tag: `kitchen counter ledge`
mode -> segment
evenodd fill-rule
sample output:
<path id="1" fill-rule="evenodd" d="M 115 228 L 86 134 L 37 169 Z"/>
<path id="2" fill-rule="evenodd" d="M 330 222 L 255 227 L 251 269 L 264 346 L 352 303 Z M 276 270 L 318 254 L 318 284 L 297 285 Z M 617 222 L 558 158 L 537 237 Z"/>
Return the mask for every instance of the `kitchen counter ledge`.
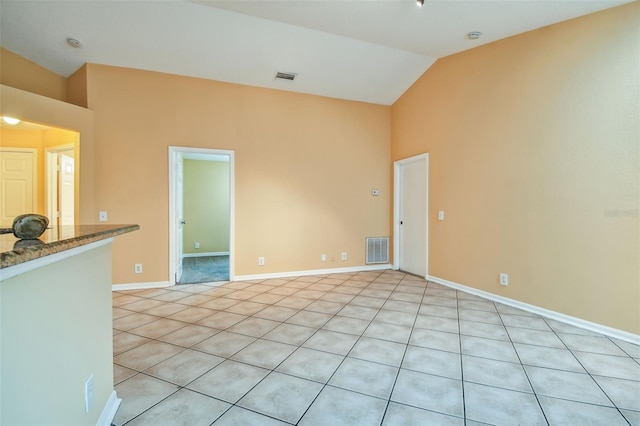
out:
<path id="1" fill-rule="evenodd" d="M 21 241 L 12 234 L 6 234 L 0 235 L 0 275 L 4 275 L 2 269 L 7 268 L 86 245 L 102 240 L 109 239 L 122 234 L 134 231 L 139 229 L 139 225 L 79 225 L 77 226 L 63 226 L 59 230 L 49 229 L 37 240 L 35 244 L 24 247 L 15 244 Z M 20 244 L 25 243 L 24 239 Z"/>

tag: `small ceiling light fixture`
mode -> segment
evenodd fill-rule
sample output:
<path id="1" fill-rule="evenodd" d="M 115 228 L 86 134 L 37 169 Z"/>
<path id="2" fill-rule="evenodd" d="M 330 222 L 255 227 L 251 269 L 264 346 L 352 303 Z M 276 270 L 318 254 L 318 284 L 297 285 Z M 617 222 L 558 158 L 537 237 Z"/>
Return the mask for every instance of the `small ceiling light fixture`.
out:
<path id="1" fill-rule="evenodd" d="M 481 32 L 477 31 L 473 31 L 468 33 L 467 32 L 466 38 L 470 40 L 476 40 L 480 38 L 482 34 Z"/>
<path id="2" fill-rule="evenodd" d="M 15 125 L 19 123 L 22 121 L 16 118 L 5 116 L 2 117 L 2 118 L 4 122 L 10 125 Z"/>
<path id="3" fill-rule="evenodd" d="M 67 39 L 67 44 L 72 47 L 75 48 L 81 48 L 82 46 L 81 42 L 74 38 L 70 37 L 68 38 Z"/>
<path id="4" fill-rule="evenodd" d="M 416 3 L 418 7 L 423 7 L 424 5 L 424 0 L 416 0 Z"/>

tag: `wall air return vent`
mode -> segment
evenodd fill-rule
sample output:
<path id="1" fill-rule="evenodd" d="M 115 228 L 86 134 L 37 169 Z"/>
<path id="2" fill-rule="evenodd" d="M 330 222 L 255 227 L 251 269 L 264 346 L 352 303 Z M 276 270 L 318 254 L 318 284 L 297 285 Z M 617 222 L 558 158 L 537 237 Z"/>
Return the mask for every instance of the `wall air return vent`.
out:
<path id="1" fill-rule="evenodd" d="M 366 264 L 385 264 L 389 262 L 389 237 L 370 237 L 366 239 Z"/>
<path id="2" fill-rule="evenodd" d="M 276 72 L 275 79 L 276 80 L 294 81 L 297 75 L 298 74 L 293 73 L 283 72 Z"/>

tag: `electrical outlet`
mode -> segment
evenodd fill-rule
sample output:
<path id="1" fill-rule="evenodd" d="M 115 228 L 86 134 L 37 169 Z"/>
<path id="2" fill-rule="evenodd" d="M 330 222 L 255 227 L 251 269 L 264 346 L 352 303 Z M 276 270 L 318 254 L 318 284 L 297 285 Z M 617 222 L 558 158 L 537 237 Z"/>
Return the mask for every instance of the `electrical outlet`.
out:
<path id="1" fill-rule="evenodd" d="M 100 211 L 99 214 L 99 221 L 102 222 L 106 222 L 108 220 L 108 216 L 107 211 Z"/>
<path id="2" fill-rule="evenodd" d="M 258 260 L 258 265 L 260 266 L 264 266 L 265 264 L 265 258 L 263 257 L 259 257 Z"/>
<path id="3" fill-rule="evenodd" d="M 134 267 L 134 272 L 137 274 L 141 274 L 143 272 L 143 268 L 142 264 L 135 264 Z"/>
<path id="4" fill-rule="evenodd" d="M 341 256 L 341 260 L 344 261 L 348 260 L 347 259 L 347 254 L 346 252 L 342 252 Z"/>
<path id="5" fill-rule="evenodd" d="M 500 285 L 504 286 L 508 286 L 508 274 L 504 273 L 500 273 Z"/>
<path id="6" fill-rule="evenodd" d="M 321 257 L 321 261 L 323 261 L 323 262 L 327 260 L 326 255 L 327 254 L 322 254 Z"/>
<path id="7" fill-rule="evenodd" d="M 85 412 L 89 412 L 94 400 L 94 376 L 92 373 L 85 383 L 84 387 L 85 401 Z"/>
<path id="8" fill-rule="evenodd" d="M 200 247 L 200 243 L 199 242 L 195 242 L 194 244 L 194 248 L 197 249 L 201 248 Z"/>

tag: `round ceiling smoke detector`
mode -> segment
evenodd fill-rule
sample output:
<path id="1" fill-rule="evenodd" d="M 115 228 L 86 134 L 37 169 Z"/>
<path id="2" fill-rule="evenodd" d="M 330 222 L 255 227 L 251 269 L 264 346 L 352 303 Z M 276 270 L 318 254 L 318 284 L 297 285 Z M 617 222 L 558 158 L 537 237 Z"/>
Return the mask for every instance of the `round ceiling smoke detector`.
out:
<path id="1" fill-rule="evenodd" d="M 82 46 L 82 45 L 79 40 L 69 37 L 71 38 L 67 38 L 67 41 L 68 45 L 74 48 L 81 48 Z"/>
<path id="2" fill-rule="evenodd" d="M 479 39 L 482 34 L 482 33 L 477 31 L 473 31 L 468 33 L 467 32 L 466 38 L 470 40 L 475 40 Z"/>

